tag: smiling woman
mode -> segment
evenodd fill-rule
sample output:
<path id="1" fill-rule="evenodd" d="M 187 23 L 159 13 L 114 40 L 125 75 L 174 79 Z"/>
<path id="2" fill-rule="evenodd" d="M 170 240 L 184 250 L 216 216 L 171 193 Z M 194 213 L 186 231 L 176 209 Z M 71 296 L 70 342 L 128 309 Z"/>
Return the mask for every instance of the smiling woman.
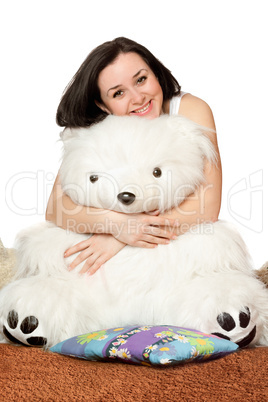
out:
<path id="1" fill-rule="evenodd" d="M 63 127 L 85 127 L 100 121 L 107 116 L 108 113 L 118 114 L 114 111 L 109 109 L 106 104 L 107 98 L 117 99 L 122 97 L 124 90 L 133 90 L 133 95 L 138 96 L 136 91 L 139 86 L 143 87 L 147 80 L 152 81 L 156 87 L 153 91 L 158 91 L 158 96 L 162 97 L 162 101 L 167 101 L 173 97 L 180 94 L 180 85 L 170 72 L 148 49 L 132 40 L 121 37 L 108 42 L 103 43 L 92 51 L 85 60 L 71 81 L 64 94 L 58 108 L 57 115 L 57 123 Z M 136 109 L 141 108 L 141 105 L 137 105 Z M 158 112 L 162 110 L 162 104 Z"/>
<path id="2" fill-rule="evenodd" d="M 109 114 L 122 115 L 129 115 L 134 114 L 138 116 L 145 116 L 148 118 L 154 118 L 159 116 L 163 111 L 163 93 L 158 80 L 153 72 L 150 68 L 138 54 L 134 53 L 121 53 L 114 62 L 101 71 L 98 82 L 101 98 L 103 103 L 96 103 L 101 109 Z M 120 83 L 114 86 L 113 85 L 119 77 L 120 75 Z"/>
<path id="3" fill-rule="evenodd" d="M 91 238 L 67 250 L 65 256 L 80 252 L 69 268 L 72 269 L 85 260 L 82 272 L 94 273 L 103 264 L 115 255 L 127 244 L 138 247 L 154 248 L 161 244 L 167 244 L 173 239 L 198 223 L 217 220 L 221 202 L 221 166 L 213 115 L 209 107 L 204 101 L 189 94 L 181 93 L 179 83 L 165 66 L 145 47 L 127 38 L 119 37 L 97 47 L 90 53 L 77 72 L 64 93 L 57 111 L 57 123 L 62 127 L 68 128 L 85 127 L 100 122 L 110 114 L 125 116 L 133 115 L 150 119 L 156 118 L 163 114 L 180 114 L 209 129 L 207 134 L 214 146 L 218 165 L 205 164 L 204 183 L 195 193 L 190 195 L 180 206 L 180 213 L 176 208 L 159 214 L 159 211 L 150 211 L 134 215 L 82 206 L 78 207 L 62 190 L 59 174 L 56 180 L 47 207 L 46 219 L 65 229 L 70 228 L 70 220 L 73 231 L 81 233 L 95 233 Z M 96 227 L 120 228 L 120 233 L 112 231 L 96 232 Z M 129 231 L 129 219 L 132 223 L 132 231 Z"/>

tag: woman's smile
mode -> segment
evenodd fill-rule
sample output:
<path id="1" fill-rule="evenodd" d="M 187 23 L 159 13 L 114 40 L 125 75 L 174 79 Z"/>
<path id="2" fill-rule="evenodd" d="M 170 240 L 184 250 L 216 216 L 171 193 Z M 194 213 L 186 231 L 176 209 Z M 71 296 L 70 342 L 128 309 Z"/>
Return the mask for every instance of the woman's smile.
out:
<path id="1" fill-rule="evenodd" d="M 153 103 L 151 100 L 141 108 L 134 110 L 130 113 L 135 114 L 136 114 L 140 116 L 143 116 L 147 114 L 148 113 L 150 113 L 153 107 Z"/>

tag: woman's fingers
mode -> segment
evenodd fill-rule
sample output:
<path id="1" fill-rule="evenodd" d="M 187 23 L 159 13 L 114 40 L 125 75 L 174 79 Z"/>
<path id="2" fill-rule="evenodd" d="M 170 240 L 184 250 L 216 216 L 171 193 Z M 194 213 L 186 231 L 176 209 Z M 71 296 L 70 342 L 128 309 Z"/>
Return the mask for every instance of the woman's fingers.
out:
<path id="1" fill-rule="evenodd" d="M 64 255 L 65 258 L 77 253 L 78 254 L 68 267 L 70 271 L 72 270 L 85 261 L 80 273 L 88 272 L 92 274 L 98 270 L 103 264 L 124 247 L 124 243 L 130 244 L 131 246 L 147 248 L 153 248 L 160 244 L 168 244 L 172 240 L 177 238 L 176 233 L 176 229 L 179 226 L 177 221 L 157 216 L 152 216 L 144 215 L 143 222 L 139 220 L 130 233 L 127 229 L 123 235 L 123 239 L 117 239 L 111 235 L 104 234 L 98 235 L 94 235 L 87 239 L 67 249 Z"/>
<path id="2" fill-rule="evenodd" d="M 87 260 L 82 269 L 80 272 L 82 274 L 86 272 L 90 275 L 93 275 L 109 258 L 106 259 L 100 256 L 100 257 L 96 259 L 94 263 L 93 264 L 93 260 L 91 261 Z"/>
<path id="3" fill-rule="evenodd" d="M 91 274 L 97 271 L 103 263 L 100 260 L 97 264 L 98 259 L 99 260 L 101 259 L 95 254 L 93 255 L 85 261 L 85 263 L 80 271 L 80 274 L 83 274 L 87 272 Z M 97 268 L 92 272 L 93 267 Z"/>
<path id="4" fill-rule="evenodd" d="M 89 246 L 91 239 L 92 238 L 90 238 L 85 240 L 81 242 L 80 242 L 66 250 L 64 254 L 64 256 L 65 258 L 70 256 L 76 253 L 85 249 Z"/>
<path id="5" fill-rule="evenodd" d="M 87 248 L 87 249 L 79 254 L 72 262 L 67 269 L 72 270 L 81 263 L 87 259 L 93 254 L 93 250 L 92 250 L 89 248 Z"/>
<path id="6" fill-rule="evenodd" d="M 143 232 L 143 233 L 153 235 L 154 237 L 170 239 L 176 239 L 177 237 L 174 231 L 170 231 L 166 229 L 152 226 L 145 226 Z"/>
<path id="7" fill-rule="evenodd" d="M 170 219 L 165 217 L 157 216 L 145 215 L 144 220 L 143 218 L 144 224 L 146 224 L 154 226 L 163 226 L 172 228 L 175 227 L 175 228 L 180 226 L 179 221 L 176 219 Z"/>
<path id="8" fill-rule="evenodd" d="M 155 211 L 151 211 L 147 212 L 147 215 L 153 216 L 157 216 L 161 213 L 160 212 L 159 210 L 153 210 Z"/>
<path id="9" fill-rule="evenodd" d="M 85 262 L 80 272 L 82 274 L 88 272 L 91 274 L 96 272 L 102 265 L 116 254 L 126 245 L 116 239 L 112 235 L 102 234 L 95 234 L 88 239 L 68 249 L 64 255 L 66 257 L 70 256 L 80 251 L 79 255 L 72 261 L 68 268 L 70 271 L 72 270 L 84 261 Z"/>
<path id="10" fill-rule="evenodd" d="M 138 241 L 137 242 L 137 247 L 144 247 L 139 245 L 142 243 L 145 243 L 157 245 L 160 244 L 169 244 L 170 242 L 170 240 L 166 238 L 161 237 L 157 237 L 149 235 L 144 235 L 142 239 Z"/>

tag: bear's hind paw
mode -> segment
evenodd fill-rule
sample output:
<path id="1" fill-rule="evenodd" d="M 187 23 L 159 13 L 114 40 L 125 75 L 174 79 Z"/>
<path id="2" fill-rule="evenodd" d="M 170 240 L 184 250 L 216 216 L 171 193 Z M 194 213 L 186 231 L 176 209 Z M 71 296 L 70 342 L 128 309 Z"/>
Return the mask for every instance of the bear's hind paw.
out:
<path id="1" fill-rule="evenodd" d="M 221 338 L 235 342 L 240 348 L 246 347 L 253 341 L 256 336 L 256 325 L 248 332 L 250 326 L 251 320 L 251 316 L 249 308 L 245 306 L 244 311 L 239 311 L 238 320 L 239 322 L 236 323 L 234 318 L 229 313 L 223 312 L 217 316 L 217 321 L 222 330 L 224 330 L 225 334 L 221 332 L 213 332 L 213 334 Z M 239 332 L 243 334 L 242 338 L 236 339 L 235 331 L 239 328 Z M 247 330 L 246 334 L 243 330 Z"/>
<path id="2" fill-rule="evenodd" d="M 34 316 L 28 316 L 22 320 L 21 324 L 19 326 L 19 318 L 18 313 L 14 310 L 8 312 L 8 315 L 6 325 L 3 325 L 3 333 L 5 337 L 9 342 L 22 345 L 31 346 L 44 347 L 47 343 L 47 338 L 40 336 L 34 336 L 26 337 L 35 331 L 39 326 L 38 319 Z"/>

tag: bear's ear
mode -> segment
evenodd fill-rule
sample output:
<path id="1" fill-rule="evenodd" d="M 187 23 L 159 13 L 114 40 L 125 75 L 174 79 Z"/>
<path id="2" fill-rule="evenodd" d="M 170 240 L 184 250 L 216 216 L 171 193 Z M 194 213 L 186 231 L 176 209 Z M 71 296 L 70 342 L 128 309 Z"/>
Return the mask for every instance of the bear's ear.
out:
<path id="1" fill-rule="evenodd" d="M 67 142 L 72 136 L 72 130 L 70 128 L 66 128 L 61 132 L 60 133 L 60 139 L 61 139 L 64 144 L 66 140 Z"/>
<path id="2" fill-rule="evenodd" d="M 168 116 L 166 117 L 168 126 L 182 135 L 186 135 L 188 138 L 193 134 L 195 135 L 196 132 L 202 132 L 204 128 L 186 117 L 185 117 L 181 115 L 171 115 L 173 116 Z"/>
<path id="3" fill-rule="evenodd" d="M 74 137 L 74 131 L 76 131 L 71 129 L 71 128 L 65 128 L 64 130 L 60 132 L 60 138 L 64 144 L 67 140 L 68 141 Z"/>
<path id="4" fill-rule="evenodd" d="M 69 144 L 70 142 L 77 138 L 81 136 L 81 129 L 78 129 L 66 128 L 61 132 L 60 133 L 60 139 L 63 143 L 65 149 Z"/>
<path id="5" fill-rule="evenodd" d="M 209 137 L 208 133 L 215 133 L 215 130 L 202 126 L 185 117 L 180 115 L 168 116 L 166 115 L 168 125 L 171 129 L 187 139 L 187 143 L 190 144 L 192 143 L 198 146 L 200 152 L 202 156 L 207 158 L 210 163 L 215 164 L 217 163 L 217 155 L 214 146 Z M 174 148 L 176 145 L 174 142 L 173 144 Z"/>

